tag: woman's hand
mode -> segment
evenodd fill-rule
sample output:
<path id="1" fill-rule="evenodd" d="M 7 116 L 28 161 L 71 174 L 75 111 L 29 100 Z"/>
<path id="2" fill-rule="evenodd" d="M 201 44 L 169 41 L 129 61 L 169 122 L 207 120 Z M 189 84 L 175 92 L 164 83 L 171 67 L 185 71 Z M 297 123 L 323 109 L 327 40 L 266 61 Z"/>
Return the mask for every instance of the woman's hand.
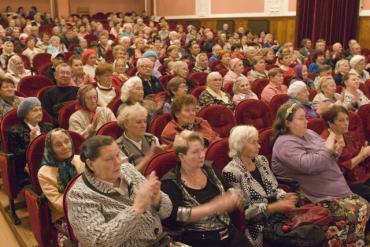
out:
<path id="1" fill-rule="evenodd" d="M 278 201 L 270 204 L 268 205 L 267 210 L 270 214 L 277 213 L 283 213 L 288 212 L 296 208 L 296 204 L 298 200 L 298 197 L 293 193 L 288 193 L 285 197 Z"/>
<path id="2" fill-rule="evenodd" d="M 160 193 L 160 182 L 154 171 L 153 171 L 144 182 L 140 185 L 135 198 L 134 202 L 133 207 L 136 212 L 140 214 L 144 213 L 147 207 L 151 205 L 158 207 L 160 203 L 161 198 Z"/>
<path id="3" fill-rule="evenodd" d="M 211 212 L 216 212 L 218 215 L 230 212 L 236 208 L 241 204 L 241 201 L 240 194 L 233 192 L 225 192 L 225 193 L 213 199 L 210 203 L 211 208 Z"/>

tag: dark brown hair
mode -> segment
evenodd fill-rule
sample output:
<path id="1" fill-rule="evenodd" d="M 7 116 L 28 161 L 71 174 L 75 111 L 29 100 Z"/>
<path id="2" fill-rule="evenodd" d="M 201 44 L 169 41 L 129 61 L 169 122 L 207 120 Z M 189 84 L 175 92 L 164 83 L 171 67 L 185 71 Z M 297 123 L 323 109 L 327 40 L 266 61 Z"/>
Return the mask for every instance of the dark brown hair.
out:
<path id="1" fill-rule="evenodd" d="M 197 105 L 197 99 L 192 95 L 183 95 L 174 99 L 174 100 L 171 106 L 171 115 L 173 119 L 177 120 L 176 117 L 176 113 L 180 112 L 183 106 L 186 105 Z"/>
<path id="2" fill-rule="evenodd" d="M 347 109 L 343 106 L 339 105 L 333 105 L 333 106 L 328 109 L 328 110 L 323 113 L 322 113 L 321 117 L 328 123 L 334 123 L 335 120 L 340 112 L 345 113 L 347 115 L 349 115 L 349 113 Z"/>
<path id="3" fill-rule="evenodd" d="M 114 141 L 114 140 L 111 136 L 107 136 L 97 135 L 88 139 L 82 143 L 80 150 L 80 158 L 82 162 L 86 163 L 86 159 L 95 160 L 101 155 L 100 150 L 102 147 L 111 145 Z"/>

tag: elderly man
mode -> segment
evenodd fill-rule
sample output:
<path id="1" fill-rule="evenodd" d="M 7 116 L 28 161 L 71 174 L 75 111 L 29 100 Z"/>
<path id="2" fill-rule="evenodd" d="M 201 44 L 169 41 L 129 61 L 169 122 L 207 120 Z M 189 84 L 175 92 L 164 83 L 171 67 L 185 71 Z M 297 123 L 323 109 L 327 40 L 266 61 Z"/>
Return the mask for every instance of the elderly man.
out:
<path id="1" fill-rule="evenodd" d="M 155 94 L 164 90 L 158 79 L 152 75 L 154 66 L 154 63 L 148 58 L 140 58 L 137 62 L 137 67 L 138 73 L 137 71 L 137 76 L 142 80 L 144 89 L 144 96 Z"/>
<path id="2" fill-rule="evenodd" d="M 251 46 L 247 47 L 247 48 L 245 52 L 245 60 L 244 58 L 243 63 L 244 67 L 246 67 L 253 68 L 254 62 L 253 63 L 253 58 L 257 55 L 258 51 L 255 47 Z"/>
<path id="3" fill-rule="evenodd" d="M 197 55 L 201 52 L 201 51 L 200 47 L 198 43 L 195 43 L 191 44 L 191 45 L 189 49 L 188 60 L 191 62 L 195 62 L 196 60 Z M 208 56 L 207 59 L 208 61 Z"/>
<path id="4" fill-rule="evenodd" d="M 57 65 L 55 73 L 56 85 L 45 92 L 41 100 L 42 106 L 53 118 L 55 122 L 57 122 L 59 110 L 61 109 L 66 102 L 71 101 L 76 99 L 76 95 L 79 88 L 70 86 L 71 84 L 71 69 L 69 65 L 65 63 Z"/>

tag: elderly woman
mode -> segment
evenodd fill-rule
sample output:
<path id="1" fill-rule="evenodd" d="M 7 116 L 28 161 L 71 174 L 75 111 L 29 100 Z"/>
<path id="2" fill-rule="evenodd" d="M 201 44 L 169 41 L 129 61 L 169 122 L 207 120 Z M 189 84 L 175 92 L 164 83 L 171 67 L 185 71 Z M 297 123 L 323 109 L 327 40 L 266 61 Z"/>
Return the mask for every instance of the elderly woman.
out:
<path id="1" fill-rule="evenodd" d="M 72 114 L 69 120 L 69 130 L 74 131 L 82 135 L 83 137 L 88 138 L 94 135 L 99 128 L 106 123 L 117 120 L 113 113 L 109 108 L 105 107 L 98 106 L 98 95 L 97 90 L 94 86 L 90 85 L 84 85 L 78 90 L 77 95 L 77 99 L 81 109 Z"/>
<path id="2" fill-rule="evenodd" d="M 317 90 L 318 94 L 316 94 L 313 100 L 313 107 L 317 110 L 323 103 L 329 106 L 329 105 L 337 103 L 337 104 L 341 102 L 341 95 L 337 93 L 336 92 L 336 85 L 334 79 L 330 76 L 325 76 L 320 78 Z"/>
<path id="3" fill-rule="evenodd" d="M 44 133 L 48 132 L 53 128 L 52 124 L 42 122 L 43 114 L 41 106 L 41 102 L 35 97 L 30 97 L 23 100 L 19 105 L 17 111 L 17 117 L 23 121 L 13 126 L 7 130 L 8 142 L 9 146 L 8 147 L 10 153 L 14 154 L 13 159 L 14 160 L 16 176 L 18 180 L 18 184 L 21 188 L 27 183 L 28 179 L 28 175 L 25 171 L 26 161 L 26 151 L 28 146 L 30 142 L 40 135 Z"/>
<path id="4" fill-rule="evenodd" d="M 319 66 L 325 65 L 325 53 L 323 51 L 319 51 L 315 53 L 313 57 L 312 63 L 310 64 L 308 69 L 309 73 L 314 73 L 318 74 L 319 72 Z"/>
<path id="5" fill-rule="evenodd" d="M 113 84 L 116 80 L 117 81 L 120 83 L 113 85 L 116 88 L 121 88 L 124 82 L 126 82 L 129 78 L 129 76 L 127 74 L 127 66 L 126 59 L 124 58 L 118 58 L 114 60 L 113 65 Z"/>
<path id="6" fill-rule="evenodd" d="M 232 190 L 228 191 L 230 187 L 224 183 L 222 177 L 212 167 L 212 162 L 205 161 L 205 155 L 204 140 L 201 134 L 189 130 L 185 130 L 176 136 L 173 147 L 175 154 L 180 161 L 178 165 L 167 173 L 162 179 L 162 189 L 170 198 L 173 204 L 173 208 L 170 216 L 165 223 L 173 230 L 183 229 L 182 240 L 184 243 L 194 247 L 207 246 L 219 247 L 234 246 L 249 246 L 248 242 L 233 226 L 227 213 L 240 206 L 240 195 L 236 193 Z"/>
<path id="7" fill-rule="evenodd" d="M 32 63 L 33 59 L 35 55 L 43 52 L 43 51 L 36 47 L 36 38 L 32 36 L 29 36 L 26 40 L 26 44 L 27 48 L 22 52 L 22 55 L 24 55 L 28 57 L 30 62 Z"/>
<path id="8" fill-rule="evenodd" d="M 252 82 L 258 79 L 268 79 L 268 72 L 266 69 L 266 63 L 263 57 L 256 57 L 252 59 L 253 70 L 252 68 L 252 70 L 248 72 L 248 79 L 251 83 Z"/>
<path id="9" fill-rule="evenodd" d="M 321 133 L 321 138 L 327 139 L 332 131 L 335 135 L 335 140 L 337 141 L 344 140 L 345 145 L 337 163 L 341 169 L 352 191 L 357 194 L 370 201 L 370 185 L 368 172 L 370 161 L 368 158 L 370 155 L 370 148 L 365 141 L 365 143 L 348 132 L 349 122 L 349 113 L 345 107 L 338 105 L 333 106 L 321 116 L 327 122 L 328 128 Z"/>
<path id="10" fill-rule="evenodd" d="M 95 76 L 97 83 L 97 88 L 96 88 L 98 95 L 98 105 L 101 106 L 107 106 L 117 95 L 115 88 L 112 85 L 112 81 L 113 67 L 111 64 L 105 63 L 101 63 L 96 67 Z"/>
<path id="11" fill-rule="evenodd" d="M 54 35 L 55 36 L 50 37 L 49 44 L 47 48 L 46 52 L 52 55 L 55 54 L 64 53 L 68 51 L 64 44 L 62 43 L 59 37 Z"/>
<path id="12" fill-rule="evenodd" d="M 30 70 L 26 69 L 25 69 L 23 60 L 22 59 L 22 58 L 17 55 L 13 55 L 8 61 L 7 73 L 4 75 L 7 77 L 14 81 L 14 82 L 17 88 L 19 82 L 23 77 L 30 76 L 32 75 Z"/>
<path id="13" fill-rule="evenodd" d="M 291 104 L 288 103 L 283 105 L 279 110 L 273 126 L 272 135 L 272 141 L 274 142 L 272 154 L 272 169 L 277 178 L 297 181 L 300 187 L 301 196 L 312 203 L 316 203 L 329 209 L 334 217 L 327 230 L 326 235 L 329 246 L 338 245 L 353 245 L 364 246 L 365 228 L 368 217 L 368 203 L 362 198 L 357 195 L 352 193 L 339 167 L 336 163 L 337 157 L 341 155 L 343 149 L 345 144 L 343 140 L 335 141 L 335 132 L 331 132 L 326 142 L 314 131 L 307 129 L 307 121 L 305 117 L 305 113 L 301 105 L 297 103 Z"/>
<path id="14" fill-rule="evenodd" d="M 251 86 L 250 82 L 247 78 L 243 77 L 238 77 L 240 78 L 237 78 L 233 85 L 233 90 L 234 94 L 233 99 L 235 105 L 237 105 L 242 101 L 248 99 L 254 99 L 258 100 L 258 98 L 256 94 L 251 90 Z"/>
<path id="15" fill-rule="evenodd" d="M 366 60 L 365 57 L 361 55 L 356 55 L 352 57 L 349 63 L 351 68 L 352 69 L 348 72 L 351 73 L 353 73 L 357 75 L 358 75 L 359 79 L 360 79 L 361 83 L 365 83 L 366 81 L 370 79 L 370 77 L 369 72 L 365 70 L 366 62 L 365 64 Z"/>
<path id="16" fill-rule="evenodd" d="M 276 179 L 269 166 L 269 161 L 263 156 L 259 154 L 260 146 L 258 140 L 258 132 L 255 127 L 251 126 L 241 125 L 232 129 L 229 139 L 229 155 L 232 159 L 224 168 L 222 172 L 226 181 L 235 188 L 241 191 L 244 204 L 241 208 L 243 208 L 245 217 L 248 223 L 245 233 L 248 240 L 255 246 L 263 246 L 263 229 L 269 216 L 275 213 L 285 213 L 294 208 L 297 201 L 297 196 L 293 193 L 287 193 L 281 189 L 277 188 L 278 184 Z"/>
<path id="17" fill-rule="evenodd" d="M 231 85 L 229 84 L 233 84 L 238 77 L 245 77 L 242 73 L 244 69 L 243 63 L 242 60 L 241 60 L 237 58 L 234 58 L 230 60 L 230 68 L 224 77 L 223 89 L 224 88 L 228 88 L 226 87 Z"/>
<path id="18" fill-rule="evenodd" d="M 210 105 L 216 104 L 219 105 L 223 105 L 231 109 L 234 109 L 235 107 L 234 103 L 231 98 L 229 94 L 222 91 L 222 79 L 223 81 L 221 74 L 218 72 L 211 72 L 207 77 L 206 89 L 200 94 L 198 101 L 200 106 L 203 107 Z"/>
<path id="19" fill-rule="evenodd" d="M 343 76 L 348 73 L 349 73 L 350 69 L 349 63 L 347 59 L 342 59 L 338 61 L 335 66 L 335 74 L 334 78 L 336 85 L 344 87 L 345 86 L 343 80 Z"/>
<path id="20" fill-rule="evenodd" d="M 68 63 L 70 65 L 72 74 L 71 79 L 72 77 L 72 83 L 70 83 L 74 86 L 79 87 L 85 84 L 95 83 L 95 82 L 94 78 L 93 78 L 84 72 L 83 68 L 83 64 L 80 56 L 78 55 L 74 55 L 70 57 Z"/>
<path id="21" fill-rule="evenodd" d="M 314 89 L 315 89 L 315 84 L 314 86 L 313 80 L 312 80 L 308 77 L 308 73 L 307 66 L 303 64 L 297 64 L 294 68 L 294 77 L 292 81 L 289 83 L 292 83 L 297 80 L 299 81 L 303 81 L 309 88 Z"/>
<path id="22" fill-rule="evenodd" d="M 282 69 L 284 78 L 285 77 L 293 77 L 294 75 L 294 70 L 289 66 L 293 63 L 292 59 L 292 55 L 291 52 L 283 52 L 279 53 L 277 64 L 278 62 L 280 69 Z"/>
<path id="23" fill-rule="evenodd" d="M 17 108 L 20 103 L 24 98 L 23 97 L 19 97 L 15 95 L 16 89 L 14 82 L 14 81 L 8 78 L 1 78 L 0 76 L 0 118 L 3 118 L 6 113 L 13 109 Z"/>
<path id="24" fill-rule="evenodd" d="M 168 82 L 167 86 L 167 90 L 169 94 L 169 96 L 167 96 L 166 101 L 164 104 L 163 109 L 163 113 L 170 112 L 171 105 L 172 103 L 175 98 L 180 96 L 185 95 L 188 93 L 188 88 L 186 82 L 186 80 L 181 77 L 177 76 L 175 76 Z"/>
<path id="25" fill-rule="evenodd" d="M 186 83 L 188 87 L 188 91 L 191 92 L 195 87 L 194 83 L 187 78 L 189 71 L 187 63 L 183 61 L 175 61 L 173 65 L 173 75 L 181 77 L 186 80 Z"/>
<path id="26" fill-rule="evenodd" d="M 66 222 L 64 216 L 63 202 L 64 192 L 67 185 L 74 176 L 83 172 L 84 170 L 84 165 L 81 161 L 79 155 L 75 155 L 73 149 L 73 141 L 69 134 L 66 130 L 58 128 L 59 129 L 54 129 L 48 133 L 45 142 L 44 156 L 41 165 L 42 165 L 38 172 L 38 177 L 41 188 L 49 203 L 53 225 L 57 230 L 58 234 L 58 246 L 64 246 L 63 241 L 69 236 Z"/>
<path id="27" fill-rule="evenodd" d="M 312 104 L 313 103 L 309 101 L 309 92 L 306 84 L 302 81 L 296 81 L 289 85 L 289 87 L 287 93 L 289 97 L 289 102 L 292 103 L 298 103 L 302 104 L 303 108 L 304 109 L 306 118 L 314 118 L 318 117 L 321 112 L 321 107 L 318 107 L 316 111 L 315 110 Z"/>
<path id="28" fill-rule="evenodd" d="M 344 83 L 346 87 L 343 94 L 344 95 L 343 102 L 344 106 L 349 110 L 357 111 L 362 105 L 369 104 L 370 102 L 370 101 L 359 88 L 361 81 L 358 75 L 350 72 L 349 74 L 346 74 L 343 78 Z"/>
<path id="29" fill-rule="evenodd" d="M 147 126 L 147 122 L 148 112 L 145 107 L 141 106 L 138 102 L 136 104 L 125 107 L 120 113 L 118 117 L 118 124 L 124 131 L 123 135 L 116 140 L 117 144 L 122 151 L 127 156 L 129 163 L 133 164 L 141 173 L 144 173 L 146 167 L 151 158 L 157 154 L 165 150 L 166 145 L 160 146 L 157 137 L 151 134 L 146 132 Z"/>
<path id="30" fill-rule="evenodd" d="M 192 71 L 195 72 L 203 72 L 210 73 L 211 71 L 209 67 L 208 66 L 208 58 L 207 54 L 202 52 L 197 55 L 195 61 L 195 65 Z"/>
<path id="31" fill-rule="evenodd" d="M 162 233 L 161 219 L 169 217 L 173 205 L 167 195 L 160 191 L 160 183 L 154 172 L 145 178 L 123 157 L 122 152 L 112 138 L 108 136 L 95 136 L 82 143 L 80 158 L 85 164 L 85 171 L 67 194 L 68 215 L 69 221 L 81 246 L 128 246 L 133 247 L 150 246 Z"/>
<path id="32" fill-rule="evenodd" d="M 83 69 L 85 73 L 92 77 L 93 78 L 95 78 L 95 74 L 97 59 L 97 52 L 93 49 L 86 49 L 82 54 L 82 61 L 84 65 Z"/>
<path id="33" fill-rule="evenodd" d="M 219 139 L 219 135 L 213 131 L 212 127 L 209 125 L 208 121 L 198 117 L 196 117 L 197 104 L 197 100 L 194 96 L 190 95 L 183 95 L 174 99 L 171 106 L 171 113 L 172 119 L 165 127 L 162 132 L 161 137 L 161 143 L 168 144 L 172 144 L 174 140 L 176 135 L 185 129 L 201 132 L 204 138 L 206 146 Z"/>

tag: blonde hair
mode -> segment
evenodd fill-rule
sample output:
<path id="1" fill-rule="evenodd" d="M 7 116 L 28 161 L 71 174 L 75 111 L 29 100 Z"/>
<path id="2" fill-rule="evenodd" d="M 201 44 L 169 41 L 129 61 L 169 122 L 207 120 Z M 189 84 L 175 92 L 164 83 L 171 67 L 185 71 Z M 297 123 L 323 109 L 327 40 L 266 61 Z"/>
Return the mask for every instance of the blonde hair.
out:
<path id="1" fill-rule="evenodd" d="M 233 158 L 236 157 L 241 154 L 242 151 L 246 143 L 252 138 L 257 137 L 258 139 L 258 133 L 257 129 L 253 126 L 249 125 L 241 125 L 233 128 L 232 129 L 228 140 L 229 142 L 229 157 Z"/>
<path id="2" fill-rule="evenodd" d="M 189 142 L 196 141 L 202 142 L 201 143 L 203 146 L 204 144 L 204 140 L 202 134 L 198 132 L 187 130 L 183 130 L 182 132 L 176 135 L 173 144 L 173 149 L 177 157 L 179 157 L 179 154 L 186 154 L 188 150 L 189 144 Z"/>
<path id="3" fill-rule="evenodd" d="M 125 126 L 125 122 L 126 124 L 128 120 L 133 118 L 133 116 L 143 115 L 147 116 L 148 114 L 148 113 L 147 109 L 138 103 L 136 103 L 133 105 L 125 106 L 119 113 L 117 120 L 118 125 L 119 125 L 123 130 Z"/>

